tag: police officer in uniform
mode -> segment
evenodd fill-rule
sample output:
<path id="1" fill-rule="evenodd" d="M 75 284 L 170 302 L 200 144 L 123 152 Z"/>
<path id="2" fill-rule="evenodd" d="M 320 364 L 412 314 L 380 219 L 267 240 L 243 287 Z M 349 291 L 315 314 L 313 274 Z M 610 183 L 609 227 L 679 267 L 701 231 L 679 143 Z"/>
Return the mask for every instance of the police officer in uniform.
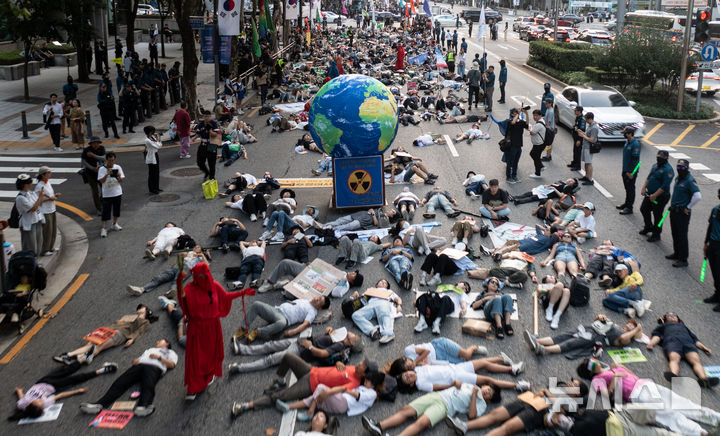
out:
<path id="1" fill-rule="evenodd" d="M 713 276 L 715 291 L 713 295 L 703 300 L 706 303 L 717 303 L 713 310 L 720 313 L 720 204 L 712 209 L 705 239 L 703 250 L 710 266 L 710 270 Z M 720 188 L 718 191 L 718 197 L 720 200 Z"/>
<path id="2" fill-rule="evenodd" d="M 621 174 L 625 191 L 625 202 L 615 207 L 620 210 L 620 215 L 632 214 L 635 198 L 636 182 L 638 173 L 632 174 L 639 162 L 641 149 L 640 143 L 634 136 L 635 128 L 629 126 L 624 129 L 623 134 L 626 140 L 623 150 L 622 173 Z"/>
<path id="3" fill-rule="evenodd" d="M 548 100 L 550 100 L 554 106 L 554 95 L 551 91 L 551 84 L 549 83 L 544 83 L 544 92 L 540 100 L 544 103 Z M 540 109 L 543 117 L 545 116 L 545 113 L 547 109 L 545 105 L 546 104 L 542 104 Z"/>
<path id="4" fill-rule="evenodd" d="M 649 242 L 659 241 L 662 228 L 657 226 L 661 219 L 665 204 L 670 200 L 670 188 L 674 176 L 674 172 L 671 166 L 668 162 L 669 154 L 664 150 L 660 150 L 657 154 L 656 159 L 657 163 L 653 165 L 641 190 L 641 194 L 644 198 L 641 204 L 640 210 L 643 216 L 644 222 L 644 228 L 638 233 L 642 235 L 650 235 L 647 240 Z"/>
<path id="5" fill-rule="evenodd" d="M 701 194 L 693 176 L 689 172 L 689 162 L 685 159 L 679 159 L 676 167 L 678 174 L 674 187 L 670 207 L 670 213 L 669 217 L 673 239 L 673 253 L 666 256 L 666 259 L 675 260 L 672 267 L 684 267 L 688 265 L 687 259 L 688 255 L 688 231 L 692 207 L 699 202 L 701 198 Z"/>
<path id="6" fill-rule="evenodd" d="M 573 160 L 567 165 L 571 171 L 576 171 L 580 170 L 581 164 L 582 138 L 577 134 L 578 129 L 581 131 L 585 131 L 586 125 L 585 119 L 583 115 L 583 107 L 578 105 L 574 108 L 575 120 L 574 125 L 571 131 L 573 142 Z"/>

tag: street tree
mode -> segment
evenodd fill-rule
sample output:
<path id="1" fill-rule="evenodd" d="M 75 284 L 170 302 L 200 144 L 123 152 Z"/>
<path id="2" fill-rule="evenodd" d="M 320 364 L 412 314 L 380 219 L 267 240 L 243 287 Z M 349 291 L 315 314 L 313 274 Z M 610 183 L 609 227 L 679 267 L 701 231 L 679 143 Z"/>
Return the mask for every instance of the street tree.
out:
<path id="1" fill-rule="evenodd" d="M 183 58 L 183 82 L 186 92 L 186 99 L 188 106 L 188 111 L 192 118 L 197 119 L 199 115 L 198 111 L 197 82 L 197 71 L 199 62 L 196 53 L 194 33 L 190 23 L 190 17 L 197 14 L 202 14 L 203 3 L 202 0 L 171 0 L 171 9 L 174 14 L 178 26 L 182 44 Z"/>
<path id="2" fill-rule="evenodd" d="M 102 8 L 101 0 L 86 0 L 82 1 L 70 0 L 63 1 L 64 21 L 62 25 L 68 39 L 77 48 L 78 69 L 78 81 L 85 82 L 90 81 L 89 76 L 90 72 L 87 66 L 87 55 L 84 48 L 97 36 L 92 22 L 96 8 Z"/>
<path id="3" fill-rule="evenodd" d="M 126 42 L 127 50 L 135 52 L 134 44 L 135 42 L 134 38 L 135 22 L 137 14 L 138 6 L 140 3 L 144 3 L 144 0 L 120 0 L 120 2 L 123 6 L 125 13 L 125 23 L 127 27 Z"/>

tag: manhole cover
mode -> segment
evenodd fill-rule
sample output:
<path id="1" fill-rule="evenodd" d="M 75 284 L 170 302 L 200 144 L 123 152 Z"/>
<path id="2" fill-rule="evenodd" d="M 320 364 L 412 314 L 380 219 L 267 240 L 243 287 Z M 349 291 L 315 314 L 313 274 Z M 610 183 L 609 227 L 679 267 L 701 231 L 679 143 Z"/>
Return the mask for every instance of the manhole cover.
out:
<path id="1" fill-rule="evenodd" d="M 32 131 L 44 126 L 44 123 L 28 123 L 27 126 L 28 131 Z M 15 131 L 21 132 L 22 130 L 22 126 L 18 128 Z"/>
<path id="2" fill-rule="evenodd" d="M 189 167 L 185 168 L 181 168 L 174 170 L 170 173 L 172 176 L 185 177 L 189 177 L 198 176 L 204 174 L 203 171 L 198 168 L 194 167 Z"/>
<path id="3" fill-rule="evenodd" d="M 149 198 L 149 201 L 154 202 L 172 202 L 177 200 L 180 199 L 180 196 L 176 194 L 167 193 L 165 194 L 161 194 L 155 195 Z"/>
<path id="4" fill-rule="evenodd" d="M 15 96 L 3 100 L 17 103 L 36 104 L 40 104 L 48 102 L 50 98 L 43 97 L 30 96 L 28 100 L 25 100 L 24 96 Z"/>

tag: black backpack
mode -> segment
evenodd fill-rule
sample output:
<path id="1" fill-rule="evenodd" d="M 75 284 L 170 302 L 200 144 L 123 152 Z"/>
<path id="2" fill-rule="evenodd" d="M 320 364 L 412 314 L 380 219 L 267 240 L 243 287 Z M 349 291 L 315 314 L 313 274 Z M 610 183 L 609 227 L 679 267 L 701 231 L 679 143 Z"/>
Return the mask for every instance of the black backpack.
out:
<path id="1" fill-rule="evenodd" d="M 590 297 L 590 282 L 586 277 L 582 276 L 577 276 L 572 279 L 570 286 L 570 299 L 569 303 L 573 306 L 579 307 L 587 305 L 589 301 Z"/>
<path id="2" fill-rule="evenodd" d="M 8 226 L 11 228 L 18 229 L 19 227 L 20 214 L 15 204 L 13 204 L 13 206 L 11 210 L 10 216 L 8 219 Z"/>

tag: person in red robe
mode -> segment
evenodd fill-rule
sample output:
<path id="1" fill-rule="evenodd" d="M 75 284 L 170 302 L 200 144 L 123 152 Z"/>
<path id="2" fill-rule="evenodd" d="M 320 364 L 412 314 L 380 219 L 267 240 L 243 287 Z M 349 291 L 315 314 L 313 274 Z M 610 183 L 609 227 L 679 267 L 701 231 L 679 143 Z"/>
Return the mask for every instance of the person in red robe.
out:
<path id="1" fill-rule="evenodd" d="M 186 400 L 194 400 L 197 394 L 203 391 L 214 381 L 215 377 L 221 377 L 224 357 L 224 343 L 220 319 L 228 315 L 232 305 L 232 300 L 242 296 L 243 292 L 228 293 L 212 276 L 208 264 L 201 262 L 191 269 L 193 279 L 183 290 L 182 279 L 186 276 L 184 272 L 178 275 L 177 284 L 179 303 L 187 320 L 185 363 L 185 383 L 187 390 Z"/>
<path id="2" fill-rule="evenodd" d="M 404 70 L 405 60 L 405 52 L 403 47 L 402 44 L 398 44 L 397 53 L 397 55 L 395 67 L 395 71 Z"/>
<path id="3" fill-rule="evenodd" d="M 338 70 L 339 74 L 342 75 L 344 74 L 344 69 L 342 63 L 342 59 L 340 55 L 339 56 L 338 54 L 336 63 Z"/>

